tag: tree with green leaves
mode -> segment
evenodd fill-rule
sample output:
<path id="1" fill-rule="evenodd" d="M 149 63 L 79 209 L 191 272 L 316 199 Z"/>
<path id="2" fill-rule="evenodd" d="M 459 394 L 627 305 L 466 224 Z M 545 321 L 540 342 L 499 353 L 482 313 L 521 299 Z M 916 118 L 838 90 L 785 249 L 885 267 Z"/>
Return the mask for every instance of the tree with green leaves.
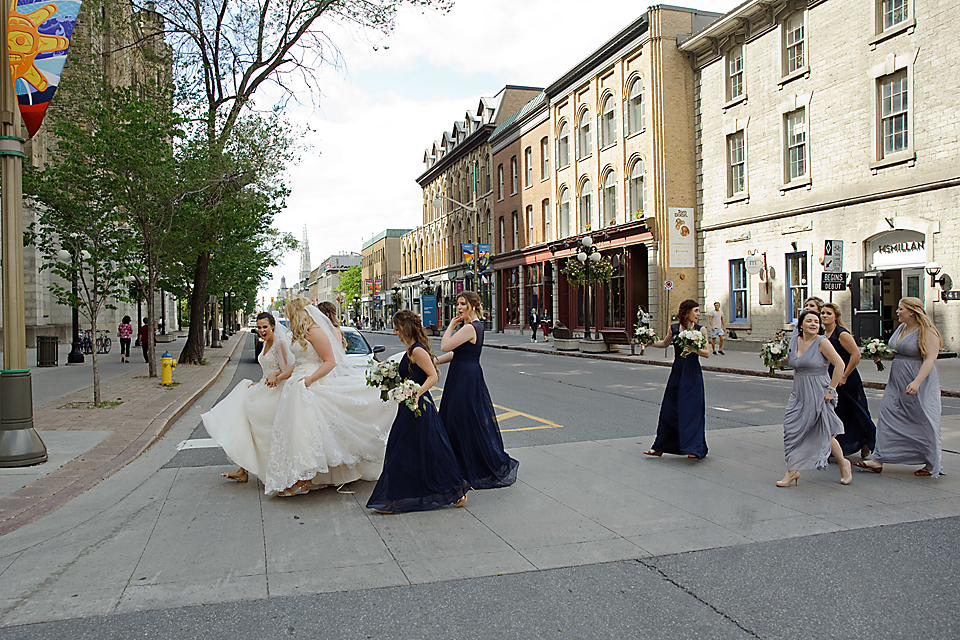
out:
<path id="1" fill-rule="evenodd" d="M 340 289 L 343 293 L 345 300 L 352 303 L 354 297 L 361 296 L 363 282 L 362 277 L 361 266 L 354 265 L 340 273 Z"/>

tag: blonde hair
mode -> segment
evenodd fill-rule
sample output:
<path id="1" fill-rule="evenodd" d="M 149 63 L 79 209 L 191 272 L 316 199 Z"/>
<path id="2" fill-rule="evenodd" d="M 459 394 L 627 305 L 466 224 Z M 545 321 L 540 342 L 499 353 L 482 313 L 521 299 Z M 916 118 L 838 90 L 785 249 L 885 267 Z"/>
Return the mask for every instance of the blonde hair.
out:
<path id="1" fill-rule="evenodd" d="M 816 303 L 818 312 L 821 311 L 824 305 L 824 300 L 820 298 L 815 296 L 811 296 L 804 300 L 803 306 L 806 307 L 807 304 L 812 301 Z"/>
<path id="2" fill-rule="evenodd" d="M 918 344 L 921 356 L 925 358 L 928 355 L 926 351 L 927 340 L 931 332 L 936 335 L 940 348 L 944 347 L 941 335 L 925 312 L 922 299 L 914 297 L 905 297 L 900 300 L 900 305 L 909 311 L 913 312 L 920 326 L 918 338 Z"/>
<path id="3" fill-rule="evenodd" d="M 821 314 L 824 308 L 830 308 L 834 313 L 837 325 L 845 328 L 846 326 L 843 322 L 841 312 L 839 307 L 835 304 L 831 302 L 823 303 L 821 310 Z"/>
<path id="4" fill-rule="evenodd" d="M 292 340 L 300 343 L 302 347 L 306 347 L 308 342 L 307 338 L 310 327 L 315 324 L 313 320 L 307 312 L 306 308 L 311 302 L 301 297 L 296 297 L 286 303 L 285 309 L 289 324 Z"/>

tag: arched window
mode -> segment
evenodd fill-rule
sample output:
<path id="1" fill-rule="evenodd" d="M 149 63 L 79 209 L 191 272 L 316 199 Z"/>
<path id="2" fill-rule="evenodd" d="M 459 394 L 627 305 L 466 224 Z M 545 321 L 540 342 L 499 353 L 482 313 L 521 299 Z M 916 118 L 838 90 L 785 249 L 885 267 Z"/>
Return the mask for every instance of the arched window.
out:
<path id="1" fill-rule="evenodd" d="M 592 229 L 592 181 L 588 178 L 582 181 L 578 215 L 578 225 L 577 232 L 581 233 Z"/>
<path id="2" fill-rule="evenodd" d="M 633 134 L 643 130 L 645 126 L 644 95 L 644 91 L 642 79 L 638 77 L 631 84 L 628 101 L 628 130 L 629 134 Z"/>
<path id="3" fill-rule="evenodd" d="M 485 230 L 486 244 L 491 244 L 492 240 L 492 221 L 490 212 L 488 211 L 486 215 L 485 224 Z"/>
<path id="4" fill-rule="evenodd" d="M 580 119 L 580 124 L 578 130 L 578 158 L 584 158 L 592 154 L 591 114 L 589 109 L 584 109 L 581 114 Z"/>
<path id="5" fill-rule="evenodd" d="M 611 170 L 606 175 L 604 179 L 603 192 L 603 217 L 601 226 L 617 225 L 617 176 L 615 171 Z"/>
<path id="6" fill-rule="evenodd" d="M 602 128 L 601 135 L 602 139 L 601 146 L 604 147 L 614 144 L 616 141 L 616 102 L 612 94 L 607 96 L 603 103 L 602 114 Z"/>
<path id="7" fill-rule="evenodd" d="M 565 188 L 560 192 L 559 203 L 559 232 L 563 238 L 573 235 L 573 230 L 571 226 L 570 205 L 569 190 Z"/>
<path id="8" fill-rule="evenodd" d="M 633 164 L 631 169 L 629 185 L 630 208 L 634 219 L 642 219 L 645 207 L 646 193 L 645 186 L 644 163 L 642 159 L 637 159 Z"/>
<path id="9" fill-rule="evenodd" d="M 558 169 L 570 165 L 569 144 L 569 126 L 567 122 L 562 123 L 558 136 L 558 148 L 557 157 Z"/>

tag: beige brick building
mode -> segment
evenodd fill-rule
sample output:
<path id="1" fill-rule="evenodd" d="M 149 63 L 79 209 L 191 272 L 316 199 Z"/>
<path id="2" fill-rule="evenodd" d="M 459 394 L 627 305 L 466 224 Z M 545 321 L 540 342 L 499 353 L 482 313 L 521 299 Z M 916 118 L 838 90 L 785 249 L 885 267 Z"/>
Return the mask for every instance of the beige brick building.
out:
<path id="1" fill-rule="evenodd" d="M 831 297 L 821 290 L 822 275 L 836 256 L 825 256 L 825 240 L 843 240 L 842 271 L 850 274 L 851 290 L 832 294 L 856 338 L 890 335 L 896 325 L 894 311 L 901 296 L 921 296 L 952 351 L 960 347 L 960 304 L 945 304 L 923 268 L 935 260 L 946 274 L 956 277 L 960 268 L 960 236 L 956 228 L 960 191 L 960 127 L 954 122 L 960 88 L 954 31 L 960 14 L 957 3 L 914 0 L 840 0 L 767 3 L 750 0 L 680 45 L 694 59 L 697 136 L 697 244 L 701 300 L 722 302 L 728 326 L 749 339 L 767 340 L 778 330 L 792 326 L 805 296 Z"/>
<path id="2" fill-rule="evenodd" d="M 397 309 L 392 300 L 393 286 L 399 282 L 401 262 L 400 244 L 403 235 L 409 233 L 412 229 L 386 229 L 363 243 L 361 253 L 361 276 L 363 281 L 362 294 L 363 314 L 372 320 L 376 318 L 384 321 L 385 326 L 389 326 L 393 314 Z M 372 295 L 367 288 L 368 282 L 373 284 L 374 290 Z"/>

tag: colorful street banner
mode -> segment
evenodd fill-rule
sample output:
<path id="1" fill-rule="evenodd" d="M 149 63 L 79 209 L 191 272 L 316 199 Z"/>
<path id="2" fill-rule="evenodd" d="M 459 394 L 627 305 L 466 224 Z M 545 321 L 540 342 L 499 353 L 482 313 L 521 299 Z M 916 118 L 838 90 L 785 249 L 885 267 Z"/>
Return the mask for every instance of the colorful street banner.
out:
<path id="1" fill-rule="evenodd" d="M 472 265 L 474 257 L 474 248 L 473 243 L 461 243 L 461 247 L 463 255 L 464 260 L 468 265 Z"/>
<path id="2" fill-rule="evenodd" d="M 369 295 L 372 295 L 374 291 L 374 284 L 372 279 L 365 279 L 366 288 Z"/>
<path id="3" fill-rule="evenodd" d="M 382 293 L 382 279 L 383 278 L 379 277 L 375 279 L 374 294 L 378 294 Z"/>
<path id="4" fill-rule="evenodd" d="M 489 264 L 490 254 L 490 244 L 479 244 L 478 246 L 479 262 L 480 266 L 484 268 Z"/>
<path id="5" fill-rule="evenodd" d="M 12 76 L 22 117 L 31 138 L 38 131 L 59 83 L 81 2 L 69 0 L 14 0 L 9 16 L 8 50 Z"/>

